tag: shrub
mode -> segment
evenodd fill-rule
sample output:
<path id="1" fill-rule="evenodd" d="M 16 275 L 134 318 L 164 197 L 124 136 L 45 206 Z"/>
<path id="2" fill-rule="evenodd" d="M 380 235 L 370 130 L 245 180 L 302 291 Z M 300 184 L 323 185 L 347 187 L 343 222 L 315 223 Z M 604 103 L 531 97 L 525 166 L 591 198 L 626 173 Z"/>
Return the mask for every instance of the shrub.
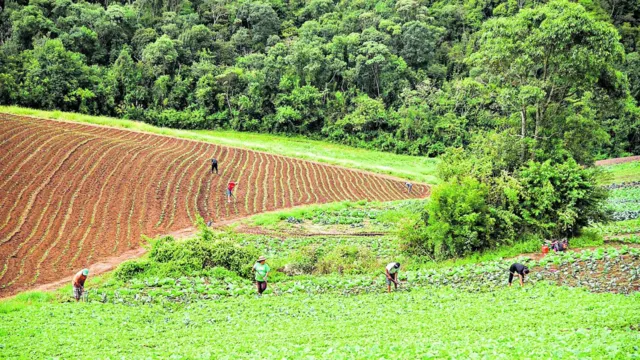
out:
<path id="1" fill-rule="evenodd" d="M 317 264 L 315 272 L 322 274 L 338 273 L 342 274 L 344 273 L 348 274 L 361 273 L 368 269 L 370 269 L 377 265 L 376 259 L 372 252 L 368 248 L 354 245 L 342 245 L 335 248 L 320 259 Z"/>
<path id="2" fill-rule="evenodd" d="M 524 190 L 521 195 L 520 206 L 520 212 L 528 230 L 547 238 L 552 238 L 577 235 L 581 229 L 590 223 L 606 221 L 608 217 L 605 207 L 605 202 L 608 195 L 608 191 L 598 185 L 597 180 L 600 170 L 596 168 L 583 168 L 572 159 L 562 162 L 555 162 L 547 161 L 542 163 L 531 161 L 523 167 L 518 175 Z"/>
<path id="3" fill-rule="evenodd" d="M 174 269 L 179 271 L 186 275 L 199 272 L 206 269 L 216 267 L 221 267 L 235 272 L 242 276 L 249 277 L 251 273 L 252 266 L 258 256 L 257 250 L 247 247 L 242 247 L 227 239 L 211 241 L 206 241 L 200 237 L 179 242 L 169 237 L 159 239 L 154 244 L 149 258 L 154 262 L 168 264 Z"/>
<path id="4" fill-rule="evenodd" d="M 114 274 L 114 275 L 117 280 L 126 281 L 131 279 L 135 277 L 139 274 L 143 273 L 148 270 L 150 266 L 150 262 L 147 260 L 133 260 L 122 263 L 117 269 Z"/>
<path id="5" fill-rule="evenodd" d="M 197 237 L 182 241 L 177 241 L 169 235 L 158 239 L 149 241 L 151 248 L 148 260 L 129 261 L 120 265 L 114 274 L 117 280 L 126 281 L 139 276 L 147 277 L 151 276 L 164 277 L 197 276 L 210 272 L 215 268 L 222 268 L 247 278 L 251 276 L 252 267 L 259 254 L 255 248 L 249 247 L 243 247 L 237 244 L 225 234 L 215 234 L 205 225 L 203 219 L 198 217 L 196 225 L 200 230 Z"/>
<path id="6" fill-rule="evenodd" d="M 479 250 L 490 248 L 495 245 L 495 240 L 491 236 L 495 219 L 491 216 L 490 209 L 486 201 L 488 190 L 487 186 L 472 178 L 464 178 L 460 181 L 453 181 L 437 187 L 433 194 L 428 207 L 429 223 L 425 230 L 427 235 L 426 239 L 425 250 L 437 259 L 463 256 Z"/>
<path id="7" fill-rule="evenodd" d="M 291 254 L 290 259 L 284 267 L 284 273 L 291 276 L 293 275 L 310 274 L 316 270 L 317 262 L 323 256 L 323 251 L 321 247 L 315 244 L 303 247 Z"/>

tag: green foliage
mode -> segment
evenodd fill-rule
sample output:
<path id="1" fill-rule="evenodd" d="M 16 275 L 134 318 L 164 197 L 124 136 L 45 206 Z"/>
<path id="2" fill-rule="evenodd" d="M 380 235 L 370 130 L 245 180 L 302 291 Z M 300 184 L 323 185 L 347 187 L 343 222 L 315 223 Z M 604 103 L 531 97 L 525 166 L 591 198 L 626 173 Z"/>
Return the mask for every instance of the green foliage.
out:
<path id="1" fill-rule="evenodd" d="M 156 263 L 160 276 L 177 276 L 200 272 L 215 267 L 222 267 L 248 277 L 251 273 L 251 268 L 259 254 L 255 250 L 238 246 L 231 240 L 224 239 L 212 241 L 200 237 L 179 242 L 170 237 L 159 238 L 154 244 L 149 256 L 150 261 Z"/>
<path id="2" fill-rule="evenodd" d="M 549 239 L 578 236 L 584 228 L 593 223 L 609 221 L 611 213 L 606 204 L 608 191 L 598 185 L 602 171 L 597 168 L 580 166 L 566 151 L 546 151 L 538 149 L 533 160 L 523 161 L 518 141 L 506 134 L 487 133 L 475 138 L 466 150 L 450 149 L 440 162 L 440 177 L 446 181 L 434 188 L 429 207 L 420 219 L 406 222 L 401 232 L 404 248 L 409 254 L 424 255 L 437 259 L 465 256 L 477 251 L 491 249 L 504 245 L 510 245 L 527 238 Z"/>
<path id="3" fill-rule="evenodd" d="M 505 286 L 510 262 L 493 262 L 433 270 L 403 271 L 401 290 L 387 295 L 383 276 L 363 275 L 297 278 L 287 282 L 272 284 L 264 296 L 257 298 L 250 280 L 232 278 L 223 270 L 217 271 L 218 278 L 162 279 L 148 286 L 142 283 L 107 294 L 106 304 L 98 295 L 89 303 L 46 303 L 3 314 L 0 330 L 3 356 L 19 357 L 26 353 L 34 357 L 44 357 L 54 352 L 62 357 L 75 357 L 79 351 L 86 355 L 144 357 L 337 357 L 357 358 L 386 356 L 400 358 L 449 357 L 453 354 L 466 357 L 495 357 L 496 353 L 521 358 L 587 357 L 594 358 L 631 358 L 636 354 L 639 335 L 635 328 L 640 320 L 638 294 L 600 293 L 611 291 L 623 291 L 630 281 L 637 282 L 640 275 L 636 270 L 640 254 L 633 248 L 619 248 L 548 256 L 539 262 L 523 261 L 535 270 L 527 278 L 524 288 Z M 514 318 L 534 336 L 522 336 L 515 342 L 503 332 L 514 323 Z M 149 332 L 149 328 L 164 328 L 167 334 L 161 337 Z M 630 267 L 624 280 L 615 280 L 623 266 Z M 566 280 L 570 286 L 579 286 L 590 290 L 549 285 Z M 265 333 L 269 333 L 269 346 L 257 349 L 255 344 L 265 341 Z M 393 337 L 388 334 L 390 327 L 403 335 Z M 561 343 L 568 346 L 539 346 L 542 344 Z M 92 341 L 86 341 L 86 333 L 92 333 Z M 558 299 L 562 299 L 562 307 L 556 306 Z M 448 310 L 443 321 L 443 308 Z M 317 331 L 322 327 L 332 331 Z"/>
<path id="4" fill-rule="evenodd" d="M 314 244 L 312 245 L 305 246 L 294 252 L 289 256 L 286 266 L 284 268 L 284 272 L 288 275 L 292 275 L 311 274 L 315 272 L 317 268 L 317 264 L 323 254 L 323 249 L 319 246 Z"/>
<path id="5" fill-rule="evenodd" d="M 115 278 L 122 281 L 126 281 L 131 279 L 139 275 L 144 273 L 149 270 L 152 265 L 151 261 L 145 260 L 131 260 L 123 263 L 119 265 L 117 269 L 114 273 Z"/>
<path id="6" fill-rule="evenodd" d="M 238 245 L 230 235 L 213 233 L 204 223 L 202 218 L 198 216 L 196 224 L 200 231 L 197 237 L 178 242 L 173 237 L 167 236 L 151 241 L 151 248 L 148 259 L 128 261 L 120 265 L 115 272 L 115 279 L 122 281 L 127 281 L 133 279 L 153 276 L 160 277 L 178 277 L 186 275 L 195 276 L 209 271 L 215 268 L 223 268 L 248 278 L 252 275 L 252 267 L 259 255 L 256 249 L 252 247 Z"/>
<path id="7" fill-rule="evenodd" d="M 568 236 L 578 233 L 580 229 L 593 222 L 600 222 L 608 219 L 604 204 L 608 194 L 607 190 L 597 185 L 597 176 L 600 171 L 596 168 L 582 169 L 573 159 L 562 163 L 555 163 L 548 161 L 541 163 L 531 162 L 519 172 L 519 176 L 523 190 L 520 203 L 520 214 L 527 229 L 533 233 L 549 238 Z"/>
<path id="8" fill-rule="evenodd" d="M 321 258 L 316 265 L 316 272 L 323 274 L 339 273 L 343 274 L 360 273 L 367 269 L 375 268 L 378 264 L 375 260 L 374 254 L 366 247 L 351 245 L 346 245 L 342 246 L 338 246 Z"/>
<path id="9" fill-rule="evenodd" d="M 129 118 L 164 127 L 187 129 L 219 129 L 296 134 L 367 148 L 406 154 L 436 156 L 452 146 L 466 146 L 475 132 L 502 129 L 521 136 L 523 157 L 536 150 L 568 149 L 580 164 L 588 163 L 594 155 L 607 156 L 640 152 L 638 50 L 638 8 L 629 1 L 582 1 L 578 4 L 557 0 L 549 2 L 515 1 L 480 2 L 447 0 L 428 3 L 400 0 L 379 3 L 318 0 L 303 2 L 193 0 L 108 2 L 34 1 L 9 1 L 0 14 L 0 103 Z"/>
<path id="10" fill-rule="evenodd" d="M 474 178 L 464 178 L 457 182 L 446 183 L 436 188 L 432 195 L 428 210 L 429 218 L 426 232 L 429 236 L 424 247 L 426 252 L 433 255 L 437 260 L 453 257 L 458 257 L 477 251 L 494 247 L 496 239 L 492 238 L 492 229 L 496 220 L 490 215 L 490 210 L 486 200 L 488 192 L 487 186 L 480 183 Z"/>

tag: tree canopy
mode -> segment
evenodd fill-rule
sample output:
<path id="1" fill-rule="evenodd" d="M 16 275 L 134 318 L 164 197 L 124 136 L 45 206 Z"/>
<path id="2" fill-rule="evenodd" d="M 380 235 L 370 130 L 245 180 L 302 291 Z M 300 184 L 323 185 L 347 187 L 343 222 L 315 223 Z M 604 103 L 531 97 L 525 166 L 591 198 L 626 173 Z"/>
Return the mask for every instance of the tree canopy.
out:
<path id="1" fill-rule="evenodd" d="M 0 103 L 129 118 L 177 128 L 226 128 L 238 130 L 298 134 L 359 146 L 409 154 L 437 156 L 450 147 L 467 146 L 476 132 L 505 131 L 519 139 L 521 161 L 535 158 L 538 152 L 567 151 L 580 164 L 590 164 L 594 158 L 640 153 L 640 48 L 640 8 L 635 1 L 586 0 L 575 3 L 564 1 L 435 1 L 413 0 L 354 1 L 320 0 L 290 1 L 198 0 L 72 1 L 8 0 L 0 13 Z"/>

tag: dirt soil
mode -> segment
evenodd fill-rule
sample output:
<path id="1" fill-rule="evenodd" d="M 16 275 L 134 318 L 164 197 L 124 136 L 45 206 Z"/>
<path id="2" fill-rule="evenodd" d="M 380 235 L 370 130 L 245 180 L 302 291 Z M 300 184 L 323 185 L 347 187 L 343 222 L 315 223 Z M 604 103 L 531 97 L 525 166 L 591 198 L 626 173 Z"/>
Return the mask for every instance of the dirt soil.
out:
<path id="1" fill-rule="evenodd" d="M 0 114 L 0 202 L 0 297 L 66 280 L 83 267 L 95 268 L 94 274 L 127 259 L 129 255 L 141 254 L 141 234 L 152 237 L 164 234 L 188 237 L 197 215 L 219 224 L 264 212 L 311 204 L 350 200 L 393 200 L 428 197 L 431 189 L 427 184 L 414 184 L 413 193 L 408 195 L 402 179 L 242 149 L 128 130 L 22 116 Z M 233 202 L 227 203 L 225 195 L 226 184 L 230 180 L 238 181 Z M 219 163 L 219 174 L 211 174 L 209 160 L 215 156 Z"/>
<path id="2" fill-rule="evenodd" d="M 605 166 L 619 164 L 637 161 L 640 161 L 640 156 L 629 156 L 631 157 L 626 157 L 610 159 L 603 160 L 597 161 L 594 163 L 598 166 Z"/>

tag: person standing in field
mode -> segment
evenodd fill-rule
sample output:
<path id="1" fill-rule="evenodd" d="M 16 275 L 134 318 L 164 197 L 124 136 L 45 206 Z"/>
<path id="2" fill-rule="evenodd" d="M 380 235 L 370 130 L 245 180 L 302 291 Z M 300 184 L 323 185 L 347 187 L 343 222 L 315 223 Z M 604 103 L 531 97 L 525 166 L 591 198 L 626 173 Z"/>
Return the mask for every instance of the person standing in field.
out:
<path id="1" fill-rule="evenodd" d="M 229 181 L 227 188 L 226 195 L 227 195 L 228 203 L 232 202 L 231 201 L 232 196 L 233 197 L 235 201 L 235 195 L 234 197 L 233 192 L 234 188 L 238 185 L 238 182 Z"/>
<path id="2" fill-rule="evenodd" d="M 509 286 L 512 286 L 512 281 L 515 274 L 519 277 L 521 288 L 523 285 L 524 279 L 526 274 L 529 274 L 530 270 L 524 265 L 519 263 L 515 263 L 513 264 L 512 264 L 509 270 L 510 271 L 509 278 Z"/>
<path id="3" fill-rule="evenodd" d="M 408 190 L 408 194 L 411 194 L 413 184 L 409 182 L 406 182 L 405 184 Z"/>
<path id="4" fill-rule="evenodd" d="M 267 286 L 267 279 L 270 269 L 269 265 L 265 264 L 267 259 L 265 256 L 260 256 L 256 263 L 254 264 L 253 269 L 255 273 L 255 277 L 258 294 L 261 295 L 266 290 Z"/>
<path id="5" fill-rule="evenodd" d="M 89 273 L 89 269 L 85 268 L 77 273 L 73 278 L 72 284 L 73 286 L 73 294 L 76 301 L 77 302 L 79 301 L 82 296 L 84 289 L 84 285 Z"/>
<path id="6" fill-rule="evenodd" d="M 218 174 L 218 162 L 216 158 L 212 158 L 211 161 L 211 171 L 212 175 L 215 169 L 215 173 Z"/>
<path id="7" fill-rule="evenodd" d="M 397 290 L 398 284 L 398 274 L 400 266 L 400 263 L 394 262 L 392 262 L 387 265 L 385 269 L 386 280 L 388 288 L 388 292 L 390 293 L 391 289 L 391 283 L 393 283 L 395 287 L 396 291 Z"/>

